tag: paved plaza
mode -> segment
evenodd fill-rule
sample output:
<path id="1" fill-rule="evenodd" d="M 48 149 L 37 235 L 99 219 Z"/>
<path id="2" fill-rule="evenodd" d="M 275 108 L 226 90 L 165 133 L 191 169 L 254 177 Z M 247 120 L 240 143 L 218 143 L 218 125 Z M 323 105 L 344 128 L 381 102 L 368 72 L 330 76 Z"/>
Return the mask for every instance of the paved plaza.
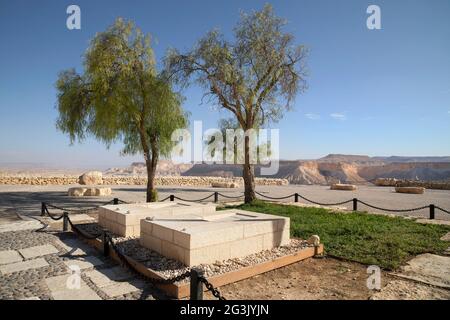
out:
<path id="1" fill-rule="evenodd" d="M 347 191 L 331 190 L 326 186 L 289 185 L 287 186 L 257 186 L 257 191 L 264 195 L 275 197 L 280 197 L 296 193 L 315 201 L 323 203 L 334 203 L 356 198 L 375 206 L 394 209 L 407 209 L 434 204 L 448 210 L 450 209 L 450 190 L 427 190 L 421 195 L 395 193 L 393 187 L 358 186 L 357 191 Z M 145 186 L 111 186 L 113 194 L 107 197 L 67 197 L 67 191 L 70 186 L 44 186 L 22 185 L 0 185 L 0 219 L 5 218 L 8 211 L 13 211 L 25 215 L 39 215 L 42 201 L 66 207 L 83 207 L 95 206 L 110 200 L 115 197 L 128 202 L 145 202 Z M 184 199 L 201 199 L 216 191 L 228 196 L 238 196 L 243 194 L 243 188 L 231 189 L 226 189 L 206 187 L 193 187 L 166 186 L 158 188 L 160 200 L 172 194 Z M 421 217 L 429 217 L 429 209 L 424 209 L 419 211 L 409 212 L 396 212 L 393 214 Z M 436 209 L 436 219 L 450 220 L 450 215 Z M 358 209 L 373 212 L 382 212 L 382 211 L 370 208 L 358 203 Z M 338 207 L 351 210 L 352 202 Z M 287 202 L 294 201 L 293 197 L 279 201 Z M 229 201 L 231 200 L 221 197 L 219 201 Z M 212 197 L 206 201 L 214 201 Z M 301 203 L 309 203 L 301 199 Z"/>
<path id="2" fill-rule="evenodd" d="M 111 260 L 103 256 L 77 238 L 74 234 L 54 232 L 36 232 L 32 229 L 25 230 L 0 232 L 0 299 L 53 300 L 91 300 L 114 299 L 151 299 L 168 298 L 159 290 L 145 282 Z"/>

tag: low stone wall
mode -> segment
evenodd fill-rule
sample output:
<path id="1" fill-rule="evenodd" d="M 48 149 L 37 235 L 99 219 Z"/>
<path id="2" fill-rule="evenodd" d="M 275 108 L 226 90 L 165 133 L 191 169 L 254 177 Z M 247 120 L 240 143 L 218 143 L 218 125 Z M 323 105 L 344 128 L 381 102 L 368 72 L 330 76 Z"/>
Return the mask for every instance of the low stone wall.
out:
<path id="1" fill-rule="evenodd" d="M 403 187 L 422 187 L 427 189 L 450 190 L 450 182 L 436 182 L 422 181 L 402 180 L 390 178 L 380 178 L 375 180 L 375 185 L 380 186 Z"/>
<path id="2" fill-rule="evenodd" d="M 177 176 L 162 176 L 160 177 L 156 177 L 155 180 L 157 186 L 172 186 L 176 185 L 181 186 L 211 186 L 212 183 L 236 183 L 243 187 L 243 178 L 237 178 L 205 177 Z M 5 185 L 74 185 L 78 184 L 78 176 L 44 177 L 32 176 L 0 176 L 0 184 Z M 148 180 L 144 177 L 135 177 L 103 176 L 103 185 L 146 185 Z M 284 179 L 256 178 L 255 181 L 256 185 L 287 185 L 289 184 L 288 180 Z"/>

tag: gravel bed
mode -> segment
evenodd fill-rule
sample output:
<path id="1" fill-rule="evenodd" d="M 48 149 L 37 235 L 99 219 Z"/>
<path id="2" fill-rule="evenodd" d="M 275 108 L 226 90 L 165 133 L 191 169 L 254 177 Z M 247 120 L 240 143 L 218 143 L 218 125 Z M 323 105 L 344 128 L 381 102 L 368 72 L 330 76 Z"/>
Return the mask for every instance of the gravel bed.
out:
<path id="1" fill-rule="evenodd" d="M 155 271 L 163 277 L 170 278 L 180 275 L 190 270 L 190 268 L 185 266 L 181 262 L 171 259 L 165 257 L 156 252 L 141 246 L 138 238 L 112 236 L 116 244 L 123 253 L 136 260 L 142 263 L 147 267 Z M 223 261 L 218 261 L 211 264 L 204 264 L 196 266 L 204 271 L 206 277 L 218 275 L 233 271 L 246 267 L 258 264 L 272 260 L 276 258 L 295 253 L 301 249 L 312 246 L 305 241 L 292 238 L 288 245 L 264 251 L 240 258 L 235 258 Z M 97 224 L 81 224 L 82 229 L 91 234 L 97 234 L 103 229 Z M 188 278 L 182 281 L 189 281 Z"/>

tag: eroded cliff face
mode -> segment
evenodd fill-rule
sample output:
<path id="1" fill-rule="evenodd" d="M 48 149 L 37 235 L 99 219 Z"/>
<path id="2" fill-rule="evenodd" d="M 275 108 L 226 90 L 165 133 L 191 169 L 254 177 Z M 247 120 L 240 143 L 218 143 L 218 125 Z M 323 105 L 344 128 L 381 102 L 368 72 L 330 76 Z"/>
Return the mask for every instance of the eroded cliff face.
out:
<path id="1" fill-rule="evenodd" d="M 313 184 L 326 185 L 339 182 L 343 183 L 364 184 L 372 183 L 378 178 L 393 178 L 405 180 L 440 181 L 450 181 L 450 162 L 416 162 L 394 163 L 384 163 L 378 160 L 372 162 L 367 160 L 357 162 L 333 161 L 328 159 L 324 161 L 320 160 L 302 161 L 280 161 L 278 174 L 271 177 L 276 178 L 286 179 L 292 184 L 305 184 L 309 185 Z M 181 175 L 191 176 L 215 176 L 236 177 L 242 174 L 241 166 L 225 165 L 195 165 Z M 260 176 L 260 169 L 256 167 L 255 172 L 256 176 Z"/>
<path id="2" fill-rule="evenodd" d="M 373 181 L 378 178 L 391 178 L 411 180 L 436 181 L 441 181 L 450 180 L 450 163 L 446 162 L 412 162 L 408 163 L 391 163 L 379 166 L 365 166 L 358 168 L 359 175 L 368 181 Z"/>

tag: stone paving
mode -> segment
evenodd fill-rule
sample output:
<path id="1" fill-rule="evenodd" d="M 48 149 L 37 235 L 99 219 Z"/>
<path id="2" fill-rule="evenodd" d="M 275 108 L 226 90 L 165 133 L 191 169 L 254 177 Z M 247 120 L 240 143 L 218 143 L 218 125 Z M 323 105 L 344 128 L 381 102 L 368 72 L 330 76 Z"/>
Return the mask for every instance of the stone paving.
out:
<path id="1" fill-rule="evenodd" d="M 6 250 L 0 252 L 0 265 L 7 264 L 9 264 L 22 261 L 23 259 L 22 257 L 17 251 L 13 250 Z"/>
<path id="2" fill-rule="evenodd" d="M 140 279 L 111 260 L 106 258 L 84 243 L 71 233 L 63 233 L 51 231 L 45 232 L 37 232 L 31 230 L 12 231 L 0 232 L 0 299 L 35 300 L 89 300 L 112 299 L 153 299 L 168 298 L 160 290 Z"/>

